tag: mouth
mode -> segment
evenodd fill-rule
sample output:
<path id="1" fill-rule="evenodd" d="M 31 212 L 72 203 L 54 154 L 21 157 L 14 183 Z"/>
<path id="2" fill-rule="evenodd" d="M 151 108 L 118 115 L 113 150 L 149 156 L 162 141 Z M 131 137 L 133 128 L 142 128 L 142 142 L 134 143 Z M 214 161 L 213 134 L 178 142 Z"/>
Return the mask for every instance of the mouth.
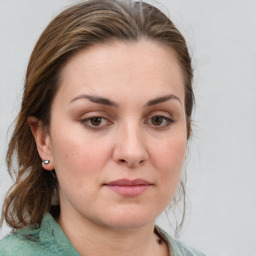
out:
<path id="1" fill-rule="evenodd" d="M 153 184 L 145 180 L 141 179 L 130 180 L 128 179 L 122 179 L 118 180 L 112 181 L 106 184 L 104 184 L 104 186 L 113 191 L 123 196 L 130 197 L 137 196 L 141 194 L 153 186 Z"/>

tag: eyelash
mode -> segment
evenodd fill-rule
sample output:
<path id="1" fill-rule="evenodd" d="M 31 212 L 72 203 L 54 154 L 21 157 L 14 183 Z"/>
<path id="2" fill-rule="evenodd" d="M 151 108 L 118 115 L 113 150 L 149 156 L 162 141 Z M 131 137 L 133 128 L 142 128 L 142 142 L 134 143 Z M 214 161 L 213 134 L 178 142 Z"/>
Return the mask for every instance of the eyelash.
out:
<path id="1" fill-rule="evenodd" d="M 113 123 L 109 121 L 105 118 L 101 116 L 94 116 L 84 119 L 80 120 L 81 123 L 90 129 L 97 130 L 97 129 L 101 129 L 106 126 L 111 124 Z M 101 119 L 101 121 L 99 125 L 93 125 L 92 123 L 93 119 L 97 119 L 95 118 L 100 119 Z M 103 119 L 106 122 L 108 123 L 104 125 L 101 125 L 102 121 Z"/>
<path id="2" fill-rule="evenodd" d="M 163 129 L 167 128 L 172 124 L 174 123 L 174 120 L 163 115 L 157 114 L 152 116 L 147 120 L 151 120 L 150 122 L 152 123 L 152 121 L 154 118 L 160 118 L 161 120 L 162 121 L 166 123 L 163 126 L 162 123 L 160 125 L 156 125 L 152 124 L 152 125 L 155 129 Z M 145 122 L 148 123 L 148 122 L 149 121 Z"/>
<path id="3" fill-rule="evenodd" d="M 81 123 L 90 129 L 97 130 L 102 129 L 107 126 L 112 124 L 112 122 L 111 122 L 104 117 L 100 116 L 93 116 L 88 118 L 80 120 Z M 163 115 L 157 115 L 157 114 L 152 116 L 144 123 L 151 125 L 155 129 L 163 129 L 167 128 L 172 124 L 174 123 L 174 120 Z M 152 120 L 155 118 L 160 118 L 161 124 L 157 125 L 152 124 Z M 99 125 L 93 125 L 92 123 L 93 119 L 100 119 L 100 121 Z M 102 121 L 103 120 L 107 123 L 102 125 Z M 162 122 L 165 122 L 164 126 L 163 124 L 162 126 Z M 96 121 L 98 120 L 93 120 Z"/>

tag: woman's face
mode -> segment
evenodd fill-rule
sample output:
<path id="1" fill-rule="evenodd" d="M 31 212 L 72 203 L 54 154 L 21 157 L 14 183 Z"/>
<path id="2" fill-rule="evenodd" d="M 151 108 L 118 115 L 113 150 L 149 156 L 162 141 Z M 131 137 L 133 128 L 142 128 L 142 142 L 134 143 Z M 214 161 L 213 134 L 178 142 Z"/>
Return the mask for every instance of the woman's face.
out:
<path id="1" fill-rule="evenodd" d="M 52 105 L 50 131 L 48 137 L 48 141 L 51 152 L 50 159 L 58 177 L 61 208 L 61 216 L 67 219 L 78 219 L 98 225 L 113 228 L 124 228 L 139 227 L 154 222 L 157 216 L 165 209 L 172 199 L 178 185 L 186 149 L 187 139 L 186 121 L 184 103 L 184 83 L 181 69 L 174 51 L 162 45 L 147 40 L 134 43 L 115 42 L 94 46 L 81 51 L 70 59 L 62 72 L 61 84 Z"/>

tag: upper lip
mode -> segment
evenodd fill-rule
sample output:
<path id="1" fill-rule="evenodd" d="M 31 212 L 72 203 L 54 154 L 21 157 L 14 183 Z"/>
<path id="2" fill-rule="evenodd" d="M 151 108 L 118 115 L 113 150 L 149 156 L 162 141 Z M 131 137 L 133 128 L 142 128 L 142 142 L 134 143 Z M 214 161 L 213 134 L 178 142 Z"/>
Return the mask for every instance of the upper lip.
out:
<path id="1" fill-rule="evenodd" d="M 115 180 L 110 182 L 104 185 L 115 186 L 128 186 L 145 185 L 149 185 L 153 184 L 148 181 L 143 179 L 136 179 L 132 180 L 126 179 L 118 179 L 120 180 Z"/>

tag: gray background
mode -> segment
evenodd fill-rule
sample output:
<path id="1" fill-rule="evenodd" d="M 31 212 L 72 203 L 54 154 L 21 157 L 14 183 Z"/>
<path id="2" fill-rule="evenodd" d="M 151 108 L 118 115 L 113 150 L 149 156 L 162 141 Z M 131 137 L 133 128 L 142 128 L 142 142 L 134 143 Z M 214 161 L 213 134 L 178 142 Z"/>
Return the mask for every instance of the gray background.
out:
<path id="1" fill-rule="evenodd" d="M 195 79 L 194 84 L 197 103 L 194 116 L 194 132 L 190 147 L 187 164 L 188 179 L 187 190 L 190 201 L 185 227 L 181 236 L 181 240 L 202 250 L 210 256 L 225 256 L 256 255 L 256 169 L 255 165 L 256 119 L 256 0 L 250 0 L 168 0 L 161 0 L 156 5 L 169 14 L 171 18 L 185 36 L 191 51 L 195 73 Z M 78 1 L 58 0 L 0 0 L 0 130 L 0 204 L 11 182 L 7 174 L 4 159 L 8 138 L 7 132 L 10 124 L 16 116 L 21 99 L 24 76 L 27 63 L 33 47 L 40 34 L 51 19 L 67 6 Z M 158 221 L 166 230 L 170 231 L 166 218 L 162 216 Z M 5 226 L 0 230 L 0 237 L 4 236 L 8 230 Z"/>

